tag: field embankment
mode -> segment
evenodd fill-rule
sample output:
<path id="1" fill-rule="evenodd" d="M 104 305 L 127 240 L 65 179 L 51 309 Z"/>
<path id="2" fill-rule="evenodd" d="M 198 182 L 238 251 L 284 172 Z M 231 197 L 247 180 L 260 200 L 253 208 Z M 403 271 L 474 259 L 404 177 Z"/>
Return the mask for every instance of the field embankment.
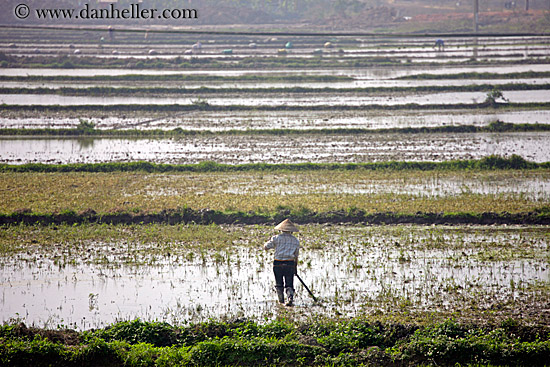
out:
<path id="1" fill-rule="evenodd" d="M 72 330 L 44 330 L 29 328 L 22 324 L 6 325 L 0 329 L 0 337 L 3 341 L 0 351 L 0 361 L 12 366 L 24 366 L 31 362 L 34 366 L 47 366 L 52 363 L 120 366 L 144 366 L 265 365 L 291 366 L 296 365 L 347 365 L 372 364 L 380 366 L 471 364 L 516 365 L 545 366 L 550 348 L 547 328 L 524 325 L 512 318 L 499 325 L 469 325 L 449 321 L 424 325 L 418 325 L 353 319 L 346 321 L 312 321 L 308 323 L 291 322 L 287 320 L 275 321 L 262 325 L 247 320 L 237 320 L 225 322 L 210 322 L 180 327 L 174 327 L 166 323 L 134 321 L 118 323 L 105 328 L 89 332 L 76 332 Z"/>

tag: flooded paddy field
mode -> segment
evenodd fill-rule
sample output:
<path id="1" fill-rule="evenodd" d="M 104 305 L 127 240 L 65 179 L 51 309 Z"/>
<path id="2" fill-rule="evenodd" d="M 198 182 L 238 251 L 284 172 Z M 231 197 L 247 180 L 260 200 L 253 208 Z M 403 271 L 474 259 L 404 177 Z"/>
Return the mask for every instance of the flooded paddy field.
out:
<path id="1" fill-rule="evenodd" d="M 550 49 L 546 47 L 524 47 L 522 48 L 504 48 L 468 50 L 460 49 L 447 49 L 445 53 L 430 49 L 413 49 L 405 51 L 372 51 L 364 49 L 343 51 L 337 51 L 325 50 L 322 54 L 323 59 L 351 60 L 365 58 L 392 58 L 392 62 L 421 63 L 435 63 L 466 62 L 474 58 L 481 58 L 484 62 L 513 61 L 523 61 L 527 59 L 545 61 L 550 55 Z M 142 48 L 129 52 L 120 51 L 116 48 L 105 48 L 99 49 L 95 47 L 89 49 L 77 49 L 81 52 L 75 57 L 69 50 L 68 56 L 73 58 L 84 57 L 124 60 L 146 60 L 151 58 L 151 51 L 154 51 L 156 59 L 171 60 L 187 60 L 187 61 L 204 59 L 220 61 L 242 59 L 280 56 L 279 49 L 251 50 L 245 48 L 241 49 L 233 49 L 230 55 L 223 54 L 224 50 L 219 48 L 211 51 L 203 51 L 199 54 L 190 56 L 185 55 L 185 49 L 179 51 L 171 49 L 167 52 L 149 48 Z M 284 55 L 284 59 L 320 59 L 319 50 L 312 48 L 304 48 L 300 50 L 288 50 Z M 37 47 L 10 54 L 16 57 L 26 57 L 50 55 L 55 56 L 66 56 L 57 50 L 50 52 L 46 49 Z"/>
<path id="2" fill-rule="evenodd" d="M 393 93 L 389 95 L 344 95 L 336 97 L 331 93 L 326 94 L 320 93 L 302 93 L 298 95 L 279 93 L 273 94 L 263 93 L 259 96 L 252 93 L 244 94 L 238 92 L 233 95 L 226 93 L 216 96 L 209 95 L 203 100 L 211 106 L 349 106 L 367 106 L 371 105 L 386 106 L 404 105 L 408 104 L 429 105 L 477 104 L 483 102 L 487 98 L 487 93 L 481 92 L 455 92 L 421 93 L 414 95 L 398 93 Z M 31 95 L 19 94 L 0 94 L 0 104 L 24 106 L 56 106 L 120 105 L 190 105 L 197 101 L 197 96 L 185 97 L 164 97 L 80 96 L 67 96 L 52 94 L 35 94 Z M 504 98 L 513 103 L 550 103 L 550 90 L 525 90 L 523 91 L 506 91 L 502 92 Z"/>
<path id="3" fill-rule="evenodd" d="M 357 88 L 408 88 L 429 87 L 483 85 L 491 85 L 498 87 L 502 85 L 519 84 L 537 85 L 550 84 L 550 78 L 522 78 L 506 79 L 495 78 L 493 79 L 447 79 L 425 80 L 385 79 L 351 79 L 347 81 L 320 82 L 310 81 L 299 82 L 290 80 L 285 82 L 273 81 L 258 82 L 241 80 L 229 81 L 184 81 L 186 82 L 169 80 L 159 81 L 152 80 L 144 81 L 135 80 L 129 81 L 120 80 L 114 81 L 103 80 L 78 82 L 49 80 L 49 81 L 0 81 L 0 88 L 22 88 L 29 89 L 48 88 L 58 92 L 64 88 L 77 88 L 81 89 L 99 87 L 125 88 L 140 87 L 162 87 L 188 89 L 198 89 L 202 88 L 217 89 L 256 89 L 279 88 L 307 88 L 316 89 L 327 88 L 334 89 Z"/>
<path id="4" fill-rule="evenodd" d="M 541 109 L 531 110 L 527 109 L 507 110 L 449 110 L 442 111 L 435 110 L 395 111 L 374 110 L 334 111 L 329 110 L 309 111 L 191 111 L 183 113 L 173 113 L 148 111 L 114 111 L 107 116 L 104 111 L 65 111 L 45 116 L 43 112 L 33 110 L 5 111 L 0 119 L 0 128 L 76 128 L 83 119 L 93 123 L 97 129 L 114 130 L 134 129 L 145 130 L 156 129 L 171 130 L 177 128 L 194 131 L 260 130 L 265 129 L 290 129 L 294 130 L 348 128 L 376 129 L 387 128 L 411 128 L 467 125 L 486 126 L 497 120 L 506 123 L 518 124 L 531 123 L 550 124 L 550 111 Z"/>
<path id="5" fill-rule="evenodd" d="M 546 72 L 550 71 L 550 65 L 546 63 L 528 63 L 530 64 L 478 65 L 430 65 L 429 67 L 412 65 L 400 66 L 402 65 L 384 67 L 376 66 L 365 68 L 322 68 L 306 69 L 302 68 L 292 69 L 283 67 L 266 69 L 250 68 L 242 70 L 208 69 L 188 70 L 184 68 L 176 70 L 152 69 L 138 69 L 126 68 L 122 69 L 80 68 L 61 69 L 57 68 L 7 68 L 1 69 L 1 76 L 18 77 L 38 76 L 49 77 L 107 77 L 130 75 L 194 75 L 236 77 L 250 75 L 276 75 L 280 76 L 291 75 L 325 75 L 346 76 L 361 80 L 382 79 L 391 79 L 407 77 L 424 74 L 443 75 L 453 75 L 473 72 L 480 73 L 489 73 L 500 74 L 504 77 L 509 73 L 532 72 Z"/>
<path id="6" fill-rule="evenodd" d="M 2 76 L 84 77 L 94 75 L 100 78 L 79 83 L 67 81 L 4 81 L 5 86 L 49 87 L 53 91 L 68 86 L 89 87 L 100 86 L 129 88 L 148 86 L 178 87 L 198 90 L 202 87 L 220 89 L 220 93 L 195 94 L 184 96 L 160 96 L 154 93 L 137 96 L 87 96 L 44 94 L 40 95 L 4 94 L 0 100 L 7 104 L 20 105 L 20 109 L 4 110 L 0 119 L 0 128 L 42 127 L 57 128 L 78 126 L 82 118 L 93 122 L 98 129 L 160 129 L 209 130 L 214 131 L 256 129 L 293 129 L 364 128 L 368 129 L 387 128 L 429 127 L 451 125 L 467 125 L 484 126 L 497 120 L 507 123 L 550 123 L 549 112 L 541 107 L 535 110 L 523 108 L 514 110 L 470 109 L 437 111 L 429 108 L 430 104 L 481 103 L 487 98 L 487 92 L 459 92 L 431 93 L 427 91 L 360 93 L 344 93 L 335 96 L 335 92 L 318 93 L 250 92 L 250 89 L 267 88 L 352 88 L 456 86 L 491 84 L 498 88 L 499 84 L 521 83 L 535 86 L 545 82 L 546 78 L 510 78 L 506 73 L 529 72 L 546 72 L 550 70 L 547 64 L 482 66 L 478 65 L 432 67 L 428 68 L 411 65 L 395 67 L 310 69 L 192 70 L 93 69 L 1 69 Z M 196 111 L 185 113 L 166 113 L 154 110 L 164 104 L 192 105 L 198 101 L 214 106 L 242 105 L 247 107 L 262 106 L 302 106 L 302 111 Z M 151 111 L 74 111 L 47 113 L 33 110 L 32 105 L 64 105 L 68 106 L 115 105 L 122 104 L 151 104 Z M 101 76 L 126 78 L 130 75 L 148 75 L 149 77 L 178 74 L 197 77 L 237 78 L 232 81 L 217 80 L 213 81 L 195 79 L 188 81 L 101 80 Z M 397 78 L 418 74 L 449 75 L 471 72 L 481 73 L 488 72 L 503 76 L 499 79 L 469 79 L 401 80 Z M 516 103 L 548 102 L 550 92 L 546 90 L 526 90 L 522 91 L 503 91 L 503 97 Z M 268 77 L 305 76 L 343 76 L 351 80 L 325 82 L 284 80 L 244 81 L 238 78 L 253 76 Z M 395 106 L 410 103 L 426 106 L 426 110 L 408 111 L 359 110 L 359 106 Z M 352 106 L 357 110 L 321 111 L 307 109 L 325 106 Z"/>
<path id="7" fill-rule="evenodd" d="M 490 155 L 510 156 L 514 154 L 535 162 L 548 162 L 550 155 L 549 132 L 521 132 L 517 133 L 466 133 L 450 135 L 444 134 L 413 134 L 317 135 L 303 134 L 291 136 L 259 135 L 239 135 L 202 136 L 154 139 L 88 138 L 19 138 L 5 137 L 0 140 L 0 162 L 13 164 L 32 163 L 87 163 L 145 161 L 178 164 L 212 161 L 231 164 L 252 163 L 347 162 L 408 161 L 442 161 L 454 159 L 477 159 Z"/>
<path id="8" fill-rule="evenodd" d="M 522 44 L 493 44 L 483 41 L 483 45 L 467 44 L 449 44 L 440 50 L 435 47 L 432 40 L 425 40 L 420 44 L 400 44 L 377 46 L 368 43 L 347 47 L 325 47 L 321 44 L 314 45 L 305 43 L 297 44 L 287 47 L 285 57 L 385 57 L 419 59 L 452 58 L 460 57 L 464 58 L 473 57 L 488 58 L 511 57 L 519 59 L 529 57 L 533 58 L 550 56 L 550 44 L 548 38 L 537 44 L 528 44 L 537 41 L 532 40 L 526 41 Z M 286 41 L 278 43 L 274 42 L 253 47 L 246 45 L 236 45 L 216 43 L 209 43 L 201 44 L 201 49 L 192 50 L 192 44 L 186 45 L 156 43 L 154 46 L 141 45 L 137 46 L 109 43 L 101 45 L 95 44 L 71 44 L 72 48 L 65 44 L 42 44 L 32 43 L 18 46 L 11 43 L 11 47 L 5 44 L 0 43 L 0 51 L 13 56 L 57 55 L 92 56 L 99 56 L 108 58 L 151 57 L 150 49 L 155 49 L 155 57 L 187 57 L 192 58 L 256 57 L 277 55 L 277 51 L 285 46 Z M 223 53 L 224 49 L 231 49 L 233 53 L 229 55 Z M 325 48 L 322 52 L 314 51 Z M 185 53 L 189 50 L 195 51 Z"/>
<path id="9" fill-rule="evenodd" d="M 7 32 L 0 44 L 0 51 L 12 56 L 26 57 L 67 55 L 76 58 L 89 56 L 113 59 L 131 59 L 150 58 L 153 53 L 156 58 L 215 59 L 219 60 L 280 55 L 279 49 L 285 49 L 284 58 L 389 58 L 411 62 L 447 62 L 458 59 L 482 58 L 486 60 L 518 60 L 544 58 L 550 56 L 548 36 L 515 38 L 509 37 L 450 37 L 442 49 L 434 47 L 435 39 L 425 38 L 389 38 L 382 35 L 375 37 L 305 37 L 301 36 L 283 37 L 224 36 L 208 35 L 208 40 L 200 36 L 156 34 L 150 39 L 144 36 L 144 32 L 136 33 L 132 35 L 121 33 L 111 39 L 105 30 L 86 32 L 87 38 L 74 39 L 79 35 L 59 35 L 49 42 L 38 42 L 31 36 L 16 32 Z M 198 43 L 202 44 L 200 48 L 192 47 Z"/>
<path id="10" fill-rule="evenodd" d="M 1 233 L 2 248 L 0 278 L 1 290 L 1 317 L 4 322 L 13 317 L 31 325 L 51 327 L 62 324 L 81 329 L 97 328 L 117 321 L 138 318 L 179 324 L 189 321 L 204 321 L 222 316 L 260 319 L 276 317 L 280 309 L 276 306 L 271 267 L 272 255 L 260 247 L 273 233 L 272 227 L 206 226 L 89 226 L 82 227 L 12 227 Z M 303 247 L 298 269 L 303 278 L 321 301 L 321 305 L 314 304 L 300 283 L 297 287 L 295 317 L 376 315 L 382 317 L 405 313 L 409 319 L 426 315 L 453 316 L 460 320 L 495 319 L 513 317 L 547 326 L 550 322 L 548 281 L 550 275 L 548 252 L 549 240 L 547 227 L 430 227 L 392 226 L 384 227 L 303 225 L 298 236 Z"/>

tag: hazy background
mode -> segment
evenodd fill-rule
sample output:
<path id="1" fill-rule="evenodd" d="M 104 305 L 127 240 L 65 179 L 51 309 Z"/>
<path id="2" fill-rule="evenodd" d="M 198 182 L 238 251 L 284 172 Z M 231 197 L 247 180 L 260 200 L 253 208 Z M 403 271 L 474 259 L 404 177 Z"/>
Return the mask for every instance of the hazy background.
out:
<path id="1" fill-rule="evenodd" d="M 353 31 L 408 32 L 464 32 L 473 30 L 473 16 L 474 0 L 141 0 L 92 0 L 88 1 L 74 0 L 2 0 L 0 16 L 0 23 L 25 25 L 38 24 L 76 24 L 81 25 L 106 24 L 134 26 L 139 25 L 177 27 L 222 27 L 226 29 L 257 29 L 276 30 L 281 29 Z M 550 0 L 479 0 L 479 30 L 494 32 L 547 32 L 550 28 Z M 40 8 L 82 8 L 86 3 L 91 8 L 108 8 L 112 2 L 119 9 L 127 8 L 132 4 L 139 3 L 142 8 L 168 9 L 197 9 L 198 19 L 97 20 L 39 20 L 32 16 L 25 20 L 19 20 L 13 14 L 13 10 L 20 2 L 29 5 L 31 9 Z"/>

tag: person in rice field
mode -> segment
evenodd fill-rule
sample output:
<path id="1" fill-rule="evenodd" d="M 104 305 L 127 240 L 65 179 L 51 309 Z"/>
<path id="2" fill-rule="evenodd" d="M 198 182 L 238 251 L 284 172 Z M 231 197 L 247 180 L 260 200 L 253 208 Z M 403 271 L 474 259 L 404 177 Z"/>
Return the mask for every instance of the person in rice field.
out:
<path id="1" fill-rule="evenodd" d="M 264 244 L 264 250 L 274 249 L 274 256 L 273 269 L 276 283 L 275 287 L 277 292 L 279 302 L 284 304 L 285 300 L 284 294 L 286 290 L 287 298 L 286 306 L 292 306 L 294 298 L 294 288 L 293 284 L 294 276 L 297 272 L 297 265 L 300 246 L 299 241 L 292 233 L 299 231 L 296 225 L 287 218 L 275 227 L 275 229 L 283 232 L 274 236 Z"/>

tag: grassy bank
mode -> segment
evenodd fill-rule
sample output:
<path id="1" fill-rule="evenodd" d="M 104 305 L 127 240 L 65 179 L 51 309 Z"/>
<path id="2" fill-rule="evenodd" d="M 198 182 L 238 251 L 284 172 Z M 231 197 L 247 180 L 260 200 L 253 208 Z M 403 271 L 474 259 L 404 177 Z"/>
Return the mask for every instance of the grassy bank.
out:
<path id="1" fill-rule="evenodd" d="M 86 113 L 94 111 L 100 112 L 104 115 L 108 113 L 133 112 L 173 112 L 212 111 L 224 112 L 237 111 L 349 111 L 381 110 L 379 111 L 420 110 L 432 111 L 437 110 L 470 110 L 479 111 L 485 109 L 499 109 L 503 110 L 522 109 L 550 109 L 550 103 L 546 102 L 511 103 L 494 103 L 487 101 L 476 103 L 436 104 L 419 104 L 413 103 L 390 105 L 383 105 L 377 104 L 348 106 L 344 105 L 315 105 L 311 106 L 289 105 L 260 105 L 256 106 L 242 105 L 210 105 L 207 100 L 199 100 L 194 103 L 188 104 L 128 104 L 106 105 L 12 105 L 6 104 L 0 105 L 0 112 L 29 111 L 47 114 L 51 113 L 78 112 Z"/>
<path id="2" fill-rule="evenodd" d="M 38 75 L 18 76 L 0 75 L 0 81 L 23 82 L 49 82 L 53 81 L 60 82 L 110 82 L 129 81 L 133 82 L 146 81 L 160 81 L 193 82 L 270 82 L 278 83 L 281 82 L 338 82 L 353 81 L 354 78 L 343 75 L 286 75 L 276 74 L 272 75 L 252 74 L 229 76 L 201 74 L 155 74 L 151 75 L 143 74 L 133 74 L 129 71 L 130 74 L 120 75 L 104 75 L 82 76 L 60 75 Z"/>
<path id="3" fill-rule="evenodd" d="M 357 170 L 368 171 L 390 170 L 394 171 L 413 170 L 426 171 L 467 170 L 510 170 L 533 169 L 550 169 L 550 162 L 539 163 L 528 161 L 516 154 L 508 158 L 497 156 L 490 156 L 477 160 L 455 160 L 439 162 L 422 161 L 418 162 L 396 161 L 361 163 L 285 163 L 281 164 L 259 163 L 240 164 L 236 165 L 224 164 L 209 161 L 196 164 L 160 164 L 142 161 L 138 162 L 81 163 L 56 165 L 54 164 L 30 163 L 19 165 L 0 164 L 0 172 L 6 173 L 13 172 L 141 172 L 157 173 L 178 172 L 225 172 L 276 171 L 311 171 L 334 170 L 353 171 Z"/>
<path id="4" fill-rule="evenodd" d="M 2 57 L 0 67 L 11 68 L 56 68 L 61 69 L 84 68 L 121 68 L 144 69 L 165 69 L 169 70 L 178 69 L 225 69 L 286 68 L 290 69 L 299 68 L 353 67 L 390 66 L 402 65 L 401 59 L 384 56 L 378 57 L 374 56 L 362 58 L 330 57 L 317 57 L 311 58 L 289 57 L 272 55 L 265 57 L 231 57 L 219 58 L 215 57 L 207 58 L 189 58 L 177 57 L 172 59 L 152 58 L 108 58 L 89 56 L 75 57 L 61 56 L 37 56 L 29 57 L 7 56 Z"/>
<path id="5" fill-rule="evenodd" d="M 345 53 L 334 53 L 328 57 L 286 57 L 286 55 L 258 57 L 232 57 L 190 58 L 176 57 L 172 59 L 164 59 L 152 57 L 144 59 L 134 58 L 109 58 L 89 56 L 74 57 L 64 56 L 51 56 L 37 55 L 30 57 L 12 56 L 0 54 L 0 67 L 9 68 L 57 68 L 61 69 L 82 68 L 125 68 L 148 69 L 200 69 L 211 68 L 222 69 L 285 68 L 289 69 L 302 68 L 325 68 L 329 67 L 348 68 L 356 68 L 394 66 L 413 65 L 409 56 L 399 58 L 388 56 L 347 57 Z M 454 57 L 450 56 L 446 65 L 503 65 L 540 64 L 550 62 L 550 60 L 546 59 L 503 60 L 469 59 L 464 61 L 462 57 Z M 415 62 L 414 65 L 435 66 L 441 66 L 440 61 Z"/>
<path id="6" fill-rule="evenodd" d="M 510 79 L 533 78 L 546 78 L 550 77 L 550 72 L 526 71 L 528 72 L 508 72 L 504 74 L 500 73 L 481 72 L 470 72 L 451 74 L 432 74 L 424 73 L 420 74 L 403 76 L 396 79 L 405 80 L 434 80 L 457 79 Z"/>
<path id="7" fill-rule="evenodd" d="M 101 330 L 80 332 L 69 329 L 49 330 L 29 328 L 22 324 L 8 324 L 0 328 L 0 362 L 12 366 L 89 365 L 130 366 L 211 366 L 216 365 L 247 366 L 265 365 L 294 366 L 348 366 L 361 364 L 383 366 L 423 365 L 427 366 L 454 366 L 458 363 L 463 364 L 513 366 L 545 366 L 550 349 L 549 331 L 546 327 L 528 326 L 515 319 L 509 319 L 497 325 L 460 324 L 452 320 L 424 325 L 371 321 L 358 318 L 349 320 L 317 320 L 304 323 L 294 322 L 284 319 L 261 324 L 246 320 L 216 321 L 179 327 L 159 322 L 126 321 L 115 324 Z"/>

